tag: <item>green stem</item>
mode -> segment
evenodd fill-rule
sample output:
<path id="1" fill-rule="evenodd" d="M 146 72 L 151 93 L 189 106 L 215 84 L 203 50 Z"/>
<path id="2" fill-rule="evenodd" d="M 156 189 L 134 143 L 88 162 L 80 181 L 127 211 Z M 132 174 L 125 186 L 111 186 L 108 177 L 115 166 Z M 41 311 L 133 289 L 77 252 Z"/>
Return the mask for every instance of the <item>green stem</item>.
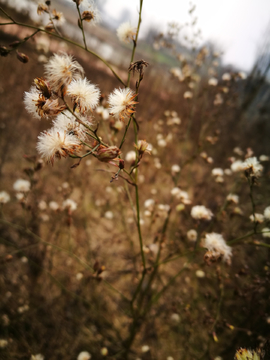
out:
<path id="1" fill-rule="evenodd" d="M 87 50 L 87 46 L 85 36 L 83 25 L 83 21 L 82 20 L 80 11 L 78 3 L 76 1 L 77 12 L 78 10 L 80 24 L 80 28 L 82 32 L 84 45 L 85 46 L 85 50 Z"/>

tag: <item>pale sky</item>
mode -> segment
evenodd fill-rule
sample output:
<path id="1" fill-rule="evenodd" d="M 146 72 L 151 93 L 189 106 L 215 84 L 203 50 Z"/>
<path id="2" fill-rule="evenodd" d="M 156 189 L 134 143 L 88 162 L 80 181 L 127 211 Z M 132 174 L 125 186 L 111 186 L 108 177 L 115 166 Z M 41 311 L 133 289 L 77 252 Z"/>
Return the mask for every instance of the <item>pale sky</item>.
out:
<path id="1" fill-rule="evenodd" d="M 236 65 L 244 70 L 249 70 L 252 66 L 254 62 L 259 44 L 263 41 L 267 28 L 270 30 L 270 0 L 195 0 L 196 8 L 194 15 L 198 17 L 197 27 L 201 29 L 203 37 L 203 41 L 211 40 L 218 44 L 224 51 L 224 63 Z M 166 29 L 166 24 L 173 21 L 182 24 L 189 19 L 188 14 L 189 4 L 189 0 L 144 0 L 143 9 L 143 20 L 141 28 L 142 36 L 151 23 L 155 25 L 162 31 Z M 135 26 L 137 23 L 137 17 L 139 6 L 139 0 L 107 0 L 105 7 L 106 14 L 113 19 L 118 19 L 125 8 L 131 12 L 131 17 L 125 21 L 130 20 Z"/>

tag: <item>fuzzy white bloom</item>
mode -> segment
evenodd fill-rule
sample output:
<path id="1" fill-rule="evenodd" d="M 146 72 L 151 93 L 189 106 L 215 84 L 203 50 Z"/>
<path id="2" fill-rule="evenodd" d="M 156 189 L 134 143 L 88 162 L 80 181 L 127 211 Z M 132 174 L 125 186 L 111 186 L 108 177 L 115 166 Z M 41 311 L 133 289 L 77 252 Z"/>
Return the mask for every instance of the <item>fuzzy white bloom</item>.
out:
<path id="1" fill-rule="evenodd" d="M 134 101 L 136 95 L 130 88 L 120 89 L 122 88 L 118 89 L 115 89 L 109 96 L 108 103 L 109 101 L 109 108 L 110 114 L 116 118 L 117 119 L 123 120 L 130 117 L 135 111 L 134 112 L 134 107 L 137 102 Z"/>
<path id="2" fill-rule="evenodd" d="M 268 161 L 270 160 L 270 157 L 266 155 L 260 155 L 259 159 L 261 162 Z"/>
<path id="3" fill-rule="evenodd" d="M 239 72 L 238 75 L 242 80 L 245 80 L 247 77 L 246 73 L 242 72 Z"/>
<path id="4" fill-rule="evenodd" d="M 262 223 L 263 223 L 264 219 L 264 215 L 259 213 L 256 213 L 253 215 L 253 214 L 249 216 L 251 217 L 249 217 L 252 222 L 254 222 L 254 217 L 255 214 L 255 222 Z"/>
<path id="5" fill-rule="evenodd" d="M 230 176 L 232 175 L 232 170 L 230 169 L 225 169 L 224 172 L 225 175 Z"/>
<path id="6" fill-rule="evenodd" d="M 195 273 L 198 278 L 204 278 L 205 276 L 205 272 L 202 270 L 197 270 Z"/>
<path id="7" fill-rule="evenodd" d="M 10 195 L 5 191 L 1 191 L 0 194 L 0 204 L 4 204 L 10 201 Z"/>
<path id="8" fill-rule="evenodd" d="M 167 145 L 167 144 L 166 140 L 162 138 L 163 139 L 159 139 L 157 142 L 157 145 L 160 147 L 166 147 Z"/>
<path id="9" fill-rule="evenodd" d="M 131 22 L 125 22 L 120 25 L 117 30 L 117 35 L 120 41 L 125 43 L 132 42 L 134 39 L 135 41 L 136 32 L 136 28 L 132 27 L 133 26 L 129 23 Z"/>
<path id="10" fill-rule="evenodd" d="M 126 161 L 131 163 L 135 161 L 136 159 L 136 152 L 132 150 L 130 151 L 126 154 L 125 161 L 126 159 Z"/>
<path id="11" fill-rule="evenodd" d="M 238 172 L 243 170 L 243 162 L 241 160 L 238 160 L 234 161 L 231 165 L 231 170 L 234 172 Z"/>
<path id="12" fill-rule="evenodd" d="M 217 79 L 213 77 L 214 78 L 210 78 L 208 82 L 209 85 L 212 86 L 217 86 L 218 82 L 218 80 Z"/>
<path id="13" fill-rule="evenodd" d="M 0 349 L 5 349 L 3 348 L 7 347 L 8 343 L 8 341 L 4 339 L 0 339 Z"/>
<path id="14" fill-rule="evenodd" d="M 72 80 L 80 79 L 84 76 L 84 71 L 80 64 L 76 61 L 69 54 L 63 54 L 59 55 L 55 54 L 50 59 L 46 65 L 45 63 L 45 72 L 46 78 L 50 84 L 51 88 L 56 92 L 59 92 L 59 90 L 64 90 L 64 88 L 70 84 Z"/>
<path id="15" fill-rule="evenodd" d="M 47 209 L 47 203 L 43 200 L 41 200 L 38 204 L 38 208 L 42 211 Z"/>
<path id="16" fill-rule="evenodd" d="M 235 194 L 230 193 L 226 198 L 227 201 L 229 202 L 233 202 L 234 204 L 238 204 L 239 202 L 239 196 Z"/>
<path id="17" fill-rule="evenodd" d="M 268 237 L 269 239 L 270 235 L 270 228 L 266 228 L 268 227 L 264 228 L 260 231 L 262 231 L 262 236 L 264 237 Z"/>
<path id="18" fill-rule="evenodd" d="M 112 211 L 106 211 L 104 215 L 105 218 L 109 220 L 112 220 L 114 217 L 114 215 Z"/>
<path id="19" fill-rule="evenodd" d="M 193 206 L 191 210 L 191 216 L 195 219 L 199 220 L 200 219 L 211 220 L 212 216 L 213 218 L 213 213 L 208 209 L 205 206 L 201 205 L 196 205 L 198 206 Z"/>
<path id="20" fill-rule="evenodd" d="M 39 91 L 34 87 L 30 87 L 30 92 L 25 92 L 24 95 L 24 102 L 26 110 L 32 115 L 36 118 L 39 119 L 41 118 L 39 114 L 38 113 L 38 108 L 37 103 L 38 105 L 41 99 L 41 95 Z"/>
<path id="21" fill-rule="evenodd" d="M 152 199 L 147 199 L 144 203 L 144 207 L 150 211 L 153 211 L 154 209 L 155 201 Z"/>
<path id="22" fill-rule="evenodd" d="M 31 356 L 30 360 L 44 360 L 44 356 L 41 354 L 37 354 L 35 355 L 31 355 Z"/>
<path id="23" fill-rule="evenodd" d="M 24 193 L 18 192 L 19 193 L 15 193 L 17 194 L 15 195 L 18 201 L 22 201 L 24 198 Z"/>
<path id="24" fill-rule="evenodd" d="M 158 210 L 162 211 L 167 212 L 170 210 L 170 206 L 167 204 L 159 204 L 158 206 Z"/>
<path id="25" fill-rule="evenodd" d="M 37 149 L 40 154 L 47 162 L 54 163 L 55 158 L 67 157 L 71 154 L 73 154 L 81 149 L 81 145 L 80 141 L 76 136 L 68 134 L 66 131 L 59 129 L 55 128 L 51 128 L 51 129 L 42 133 L 38 136 L 38 140 Z"/>
<path id="26" fill-rule="evenodd" d="M 102 356 L 107 356 L 108 354 L 108 349 L 106 347 L 102 347 L 104 348 L 101 348 L 100 353 Z"/>
<path id="27" fill-rule="evenodd" d="M 269 206 L 265 208 L 264 213 L 264 217 L 266 220 L 270 220 L 270 206 Z"/>
<path id="28" fill-rule="evenodd" d="M 84 140 L 87 136 L 85 132 L 87 129 L 81 124 L 80 124 L 76 121 L 76 117 L 71 114 L 67 112 L 62 112 L 64 113 L 59 114 L 53 122 L 54 128 L 64 131 L 68 134 L 77 136 L 79 139 Z M 89 118 L 81 118 L 81 119 L 86 125 L 90 126 L 93 124 L 87 119 Z"/>
<path id="29" fill-rule="evenodd" d="M 260 175 L 263 169 L 263 167 L 258 161 L 256 157 L 251 157 L 247 159 L 246 159 L 244 163 L 243 164 L 243 170 L 249 171 L 251 176 L 255 176 L 256 177 Z"/>
<path id="30" fill-rule="evenodd" d="M 63 209 L 67 209 L 71 211 L 72 212 L 76 210 L 77 208 L 77 204 L 74 200 L 70 199 L 65 199 L 67 200 L 63 201 L 62 205 Z"/>
<path id="31" fill-rule="evenodd" d="M 173 323 L 179 323 L 180 321 L 180 317 L 178 313 L 173 313 L 170 318 Z"/>
<path id="32" fill-rule="evenodd" d="M 178 173 L 179 173 L 181 169 L 179 165 L 178 164 L 174 164 L 173 166 L 172 164 L 171 171 L 173 174 Z"/>
<path id="33" fill-rule="evenodd" d="M 181 188 L 176 187 L 171 190 L 171 194 L 176 197 L 176 198 L 180 200 L 185 204 L 190 204 L 191 202 L 189 198 L 189 196 L 187 192 L 180 189 Z"/>
<path id="34" fill-rule="evenodd" d="M 178 67 L 174 67 L 170 69 L 170 73 L 175 77 L 179 79 L 179 81 L 182 81 L 186 78 L 183 75 L 183 74 L 180 68 Z"/>
<path id="35" fill-rule="evenodd" d="M 13 189 L 18 192 L 23 192 L 21 193 L 28 192 L 30 189 L 31 185 L 30 181 L 22 179 L 18 179 L 18 181 L 17 179 L 13 185 Z"/>
<path id="36" fill-rule="evenodd" d="M 223 261 L 230 263 L 230 261 L 232 254 L 232 248 L 226 244 L 225 240 L 221 234 L 213 233 L 209 233 L 211 234 L 206 234 L 206 236 L 204 242 L 204 247 L 206 247 L 207 248 L 209 252 L 211 252 L 213 256 L 218 257 L 222 257 Z"/>
<path id="37" fill-rule="evenodd" d="M 224 73 L 222 76 L 222 80 L 225 81 L 230 81 L 231 80 L 231 76 L 230 73 Z"/>
<path id="38" fill-rule="evenodd" d="M 145 353 L 149 351 L 150 349 L 151 348 L 147 345 L 143 345 L 141 349 L 142 352 Z"/>
<path id="39" fill-rule="evenodd" d="M 186 93 L 185 91 L 183 95 L 184 99 L 189 99 L 193 98 L 193 93 L 190 91 L 186 91 Z"/>
<path id="40" fill-rule="evenodd" d="M 223 183 L 224 182 L 224 178 L 221 176 L 216 176 L 215 178 L 215 182 L 219 183 Z"/>
<path id="41" fill-rule="evenodd" d="M 81 351 L 83 352 L 80 352 L 77 358 L 77 360 L 89 360 L 91 359 L 91 355 L 90 353 L 86 351 Z"/>
<path id="42" fill-rule="evenodd" d="M 224 174 L 224 173 L 223 169 L 219 168 L 216 168 L 212 169 L 212 175 L 215 176 L 221 176 L 221 178 Z"/>
<path id="43" fill-rule="evenodd" d="M 71 98 L 72 101 L 76 107 L 76 111 L 78 111 L 83 114 L 88 111 L 92 111 L 95 109 L 99 102 L 100 95 L 100 91 L 97 86 L 92 84 L 85 78 L 81 79 L 74 80 L 70 83 L 67 89 L 67 93 Z"/>
<path id="44" fill-rule="evenodd" d="M 197 240 L 197 235 L 198 237 L 197 231 L 193 229 L 191 229 L 187 232 L 187 236 L 188 240 L 193 241 L 193 242 Z"/>

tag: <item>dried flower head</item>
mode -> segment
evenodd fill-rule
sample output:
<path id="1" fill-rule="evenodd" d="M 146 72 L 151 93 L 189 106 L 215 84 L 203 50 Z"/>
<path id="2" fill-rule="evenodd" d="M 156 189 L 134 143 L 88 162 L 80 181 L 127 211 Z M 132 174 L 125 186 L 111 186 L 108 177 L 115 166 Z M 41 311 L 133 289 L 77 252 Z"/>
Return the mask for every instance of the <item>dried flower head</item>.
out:
<path id="1" fill-rule="evenodd" d="M 148 63 L 142 59 L 143 60 L 141 60 L 131 63 L 128 69 L 129 72 L 133 71 L 133 77 L 135 72 L 139 73 L 142 81 L 144 73 L 144 68 L 147 67 L 148 67 L 149 63 Z"/>
<path id="2" fill-rule="evenodd" d="M 41 354 L 37 354 L 35 355 L 31 355 L 31 356 L 30 360 L 44 360 L 44 356 Z M 26 310 L 21 311 L 23 312 Z"/>
<path id="3" fill-rule="evenodd" d="M 81 14 L 82 19 L 90 23 L 90 24 L 95 26 L 95 25 L 101 21 L 100 12 L 92 0 L 87 7 L 84 7 L 88 10 L 83 11 L 82 16 Z"/>
<path id="4" fill-rule="evenodd" d="M 71 212 L 75 211 L 77 208 L 77 204 L 74 200 L 70 199 L 65 199 L 67 200 L 63 201 L 62 205 L 63 209 L 66 209 L 70 211 Z"/>
<path id="5" fill-rule="evenodd" d="M 266 228 L 268 227 L 264 228 L 260 231 L 262 231 L 262 236 L 265 237 L 269 238 L 270 236 L 270 228 Z"/>
<path id="6" fill-rule="evenodd" d="M 67 89 L 67 95 L 69 95 L 74 105 L 74 109 L 84 114 L 88 111 L 92 111 L 95 109 L 99 102 L 100 95 L 100 91 L 97 86 L 92 84 L 85 78 L 83 79 L 73 80 L 70 84 Z"/>
<path id="7" fill-rule="evenodd" d="M 83 352 L 80 352 L 77 358 L 77 360 L 89 360 L 91 359 L 91 355 L 90 353 L 86 351 L 81 351 Z"/>
<path id="8" fill-rule="evenodd" d="M 22 179 L 18 179 L 18 181 L 17 179 L 13 185 L 13 189 L 18 192 L 25 193 L 23 192 L 28 192 L 30 190 L 31 186 L 31 185 L 30 181 Z"/>
<path id="9" fill-rule="evenodd" d="M 235 194 L 230 193 L 227 197 L 226 200 L 229 202 L 233 202 L 231 203 L 238 204 L 239 202 L 239 196 Z"/>
<path id="10" fill-rule="evenodd" d="M 54 23 L 56 26 L 60 26 L 64 24 L 65 22 L 66 21 L 62 12 L 59 12 L 54 9 L 52 12 L 52 19 Z"/>
<path id="11" fill-rule="evenodd" d="M 231 76 L 230 73 L 224 73 L 222 76 L 222 80 L 225 81 L 230 81 L 231 80 Z"/>
<path id="12" fill-rule="evenodd" d="M 139 140 L 137 144 L 138 145 L 134 144 L 134 145 L 136 149 L 137 149 L 140 156 L 144 154 L 145 152 L 151 154 L 151 150 L 152 150 L 148 143 L 144 140 Z"/>
<path id="13" fill-rule="evenodd" d="M 57 158 L 66 157 L 79 151 L 82 146 L 80 140 L 76 136 L 68 134 L 66 131 L 55 128 L 51 128 L 50 130 L 44 132 L 39 135 L 38 139 L 37 150 L 46 161 L 53 164 L 56 157 Z"/>
<path id="14" fill-rule="evenodd" d="M 179 173 L 181 169 L 179 165 L 178 164 L 174 164 L 173 166 L 172 164 L 171 170 L 172 174 L 174 174 Z"/>
<path id="15" fill-rule="evenodd" d="M 201 205 L 196 205 L 198 206 L 193 206 L 191 210 L 191 215 L 194 219 L 201 220 L 199 219 L 209 220 L 213 217 L 213 213 L 208 209 L 205 206 Z"/>
<path id="16" fill-rule="evenodd" d="M 129 22 L 125 22 L 120 25 L 117 30 L 117 35 L 120 41 L 125 43 L 132 42 L 134 39 L 135 41 L 136 32 L 136 28 L 132 27 L 130 23 Z"/>
<path id="17" fill-rule="evenodd" d="M 130 151 L 126 154 L 125 161 L 126 159 L 126 161 L 131 163 L 135 162 L 136 158 L 136 152 L 132 150 Z"/>
<path id="18" fill-rule="evenodd" d="M 44 12 L 48 12 L 48 6 L 46 4 L 40 3 L 39 2 L 37 10 L 37 14 L 40 15 L 44 13 Z"/>
<path id="19" fill-rule="evenodd" d="M 97 150 L 96 153 L 96 157 L 102 162 L 109 162 L 112 160 L 116 160 L 117 157 L 121 154 L 121 150 L 116 146 L 104 147 L 106 146 L 100 145 Z"/>
<path id="20" fill-rule="evenodd" d="M 258 352 L 253 350 L 249 350 L 241 348 L 236 351 L 235 358 L 233 359 L 238 360 L 262 360 L 262 358 L 259 351 Z"/>
<path id="21" fill-rule="evenodd" d="M 208 251 L 205 255 L 205 260 L 215 261 L 221 258 L 225 262 L 230 263 L 230 260 L 232 255 L 232 251 L 231 247 L 227 245 L 222 235 L 220 234 L 215 233 L 206 234 L 206 235 L 203 246 L 204 245 L 208 250 Z"/>
<path id="22" fill-rule="evenodd" d="M 56 211 L 60 208 L 59 207 L 58 203 L 54 201 L 50 201 L 49 204 L 49 208 L 54 211 Z"/>
<path id="23" fill-rule="evenodd" d="M 265 208 L 264 213 L 264 217 L 266 220 L 270 220 L 270 206 L 269 206 Z"/>
<path id="24" fill-rule="evenodd" d="M 192 229 L 191 229 L 187 232 L 187 236 L 188 240 L 195 242 L 197 239 L 198 235 L 196 230 Z"/>
<path id="25" fill-rule="evenodd" d="M 221 176 L 221 178 L 224 174 L 224 173 L 223 169 L 219 168 L 215 168 L 213 169 L 212 170 L 212 175 L 216 177 L 217 176 Z"/>
<path id="26" fill-rule="evenodd" d="M 264 219 L 264 215 L 259 213 L 255 213 L 253 216 L 253 214 L 249 217 L 252 222 L 254 222 L 254 221 L 258 223 L 263 223 Z M 254 220 L 254 216 L 255 214 L 255 218 Z"/>
<path id="27" fill-rule="evenodd" d="M 87 136 L 85 132 L 86 128 L 81 124 L 77 122 L 76 117 L 71 114 L 67 112 L 62 112 L 64 113 L 59 114 L 53 122 L 55 128 L 56 128 L 60 130 L 66 131 L 67 134 L 77 136 L 79 139 L 84 140 Z M 87 119 L 82 118 L 84 119 L 82 119 L 85 124 L 89 126 L 93 124 Z"/>
<path id="28" fill-rule="evenodd" d="M 243 170 L 243 162 L 241 160 L 238 160 L 234 161 L 231 165 L 231 170 L 234 172 L 238 172 Z"/>
<path id="29" fill-rule="evenodd" d="M 115 89 L 109 96 L 109 110 L 111 115 L 118 119 L 122 120 L 122 122 L 125 118 L 129 118 L 135 111 L 134 108 L 137 103 L 137 102 L 133 100 L 135 99 L 137 95 L 129 88 L 124 88 L 126 89 Z"/>
<path id="30" fill-rule="evenodd" d="M 263 169 L 263 167 L 259 162 L 256 157 L 251 157 L 246 159 L 242 166 L 243 166 L 242 169 L 245 170 L 247 175 L 252 177 L 256 177 L 260 176 Z"/>
<path id="31" fill-rule="evenodd" d="M 4 204 L 10 201 L 10 195 L 5 191 L 1 191 L 0 194 L 0 204 Z"/>
<path id="32" fill-rule="evenodd" d="M 217 79 L 213 77 L 214 78 L 210 78 L 208 82 L 209 85 L 212 86 L 217 86 L 218 82 L 218 80 Z"/>
<path id="33" fill-rule="evenodd" d="M 27 111 L 34 116 L 34 117 L 39 119 L 43 117 L 54 116 L 58 114 L 65 109 L 66 109 L 66 105 L 60 105 L 58 99 L 52 100 L 54 99 L 48 99 L 40 92 L 34 87 L 31 87 L 30 92 L 25 92 L 24 97 L 24 103 Z"/>
<path id="34" fill-rule="evenodd" d="M 84 71 L 80 64 L 72 58 L 72 56 L 65 54 L 57 55 L 59 54 L 55 54 L 50 59 L 46 65 L 45 63 L 45 71 L 46 77 L 53 91 L 57 92 L 61 91 L 65 94 L 65 88 L 70 84 L 72 80 L 80 79 L 84 76 Z"/>
<path id="35" fill-rule="evenodd" d="M 190 91 L 186 91 L 183 95 L 183 96 L 185 99 L 189 99 L 193 98 L 193 93 Z"/>

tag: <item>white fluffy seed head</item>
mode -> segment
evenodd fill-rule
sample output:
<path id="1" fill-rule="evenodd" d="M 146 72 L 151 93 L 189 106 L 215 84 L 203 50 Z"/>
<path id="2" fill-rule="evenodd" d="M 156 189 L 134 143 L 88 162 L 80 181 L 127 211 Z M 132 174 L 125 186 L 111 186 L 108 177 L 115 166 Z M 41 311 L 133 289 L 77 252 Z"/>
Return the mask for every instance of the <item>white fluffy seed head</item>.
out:
<path id="1" fill-rule="evenodd" d="M 67 200 L 63 201 L 62 205 L 63 209 L 66 209 L 72 212 L 76 210 L 77 208 L 77 204 L 74 200 L 70 199 L 65 199 Z"/>
<path id="2" fill-rule="evenodd" d="M 246 159 L 242 166 L 243 166 L 243 170 L 249 171 L 251 176 L 257 177 L 260 176 L 263 169 L 263 167 L 259 162 L 256 157 L 251 157 L 247 159 Z"/>
<path id="3" fill-rule="evenodd" d="M 123 42 L 127 43 L 130 42 L 135 39 L 136 32 L 136 28 L 132 27 L 130 23 L 129 22 L 125 22 L 120 25 L 117 30 L 117 35 L 120 41 Z"/>
<path id="4" fill-rule="evenodd" d="M 62 112 L 64 113 L 59 114 L 53 122 L 55 128 L 60 129 L 58 130 L 66 131 L 67 134 L 71 134 L 76 136 L 80 139 L 83 140 L 85 139 L 87 135 L 86 136 L 85 130 L 88 130 L 81 124 L 80 124 L 76 121 L 76 117 L 71 114 L 67 112 Z M 90 121 L 84 118 L 80 118 L 86 125 L 90 126 L 92 125 Z"/>
<path id="5" fill-rule="evenodd" d="M 97 86 L 92 84 L 85 78 L 81 79 L 73 80 L 70 84 L 67 89 L 67 93 L 71 98 L 72 101 L 76 107 L 76 111 L 78 111 L 84 115 L 87 111 L 92 111 L 95 109 L 99 102 L 100 95 L 100 91 Z"/>
<path id="6" fill-rule="evenodd" d="M 198 220 L 202 219 L 207 220 L 211 220 L 212 216 L 213 218 L 213 213 L 208 209 L 205 206 L 201 205 L 196 205 L 198 206 L 193 206 L 191 210 L 191 215 L 194 219 Z"/>
<path id="7" fill-rule="evenodd" d="M 30 181 L 22 179 L 18 179 L 18 181 L 17 179 L 13 185 L 13 189 L 18 192 L 25 193 L 23 192 L 28 192 L 30 189 L 31 185 Z"/>
<path id="8" fill-rule="evenodd" d="M 91 355 L 90 353 L 86 351 L 81 351 L 83 352 L 80 352 L 77 358 L 77 360 L 89 360 L 91 359 Z"/>
<path id="9" fill-rule="evenodd" d="M 120 89 L 115 89 L 109 96 L 108 103 L 109 101 L 109 110 L 111 115 L 112 115 L 117 119 L 123 120 L 126 118 L 130 117 L 135 111 L 133 110 L 136 103 L 133 99 L 137 96 L 136 95 L 130 88 Z"/>
<path id="10" fill-rule="evenodd" d="M 212 170 L 212 175 L 215 176 L 223 176 L 224 174 L 224 173 L 223 169 L 219 168 L 215 168 L 213 169 Z"/>
<path id="11" fill-rule="evenodd" d="M 38 113 L 38 109 L 37 104 L 40 100 L 41 99 L 41 95 L 39 91 L 35 88 L 37 87 L 32 86 L 30 89 L 30 92 L 25 92 L 24 95 L 24 102 L 26 110 L 37 119 L 41 119 L 41 118 Z"/>
<path id="12" fill-rule="evenodd" d="M 5 191 L 1 191 L 0 194 L 0 204 L 4 204 L 10 201 L 10 195 Z"/>
<path id="13" fill-rule="evenodd" d="M 197 235 L 198 237 L 197 231 L 193 229 L 191 229 L 187 232 L 187 236 L 188 240 L 193 241 L 193 242 L 197 240 Z"/>
<path id="14" fill-rule="evenodd" d="M 41 156 L 46 161 L 52 164 L 56 158 L 66 157 L 80 150 L 82 146 L 80 140 L 76 136 L 68 134 L 66 131 L 52 127 L 50 130 L 44 132 L 39 135 L 38 140 L 37 149 Z"/>
<path id="15" fill-rule="evenodd" d="M 254 222 L 255 219 L 255 222 L 259 223 L 263 223 L 264 219 L 264 215 L 259 213 L 255 213 L 253 216 L 253 214 L 249 217 L 252 222 Z M 255 214 L 255 218 L 254 220 L 254 216 Z"/>
<path id="16" fill-rule="evenodd" d="M 221 256 L 224 262 L 226 262 L 230 263 L 230 260 L 232 255 L 232 251 L 231 247 L 227 245 L 222 235 L 220 234 L 215 233 L 206 234 L 206 236 L 204 241 L 204 245 L 208 250 L 210 252 L 216 257 L 220 257 Z"/>
<path id="17" fill-rule="evenodd" d="M 264 217 L 266 220 L 270 220 L 270 206 L 269 206 L 265 208 L 264 213 Z"/>
<path id="18" fill-rule="evenodd" d="M 78 62 L 74 60 L 72 56 L 63 53 L 62 55 L 54 54 L 54 56 L 50 58 L 47 64 L 45 64 L 45 72 L 46 78 L 50 84 L 53 91 L 58 92 L 61 90 L 64 91 L 64 88 L 70 84 L 73 79 L 81 79 L 84 74 L 84 70 Z"/>
<path id="19" fill-rule="evenodd" d="M 226 200 L 229 202 L 233 202 L 231 203 L 238 204 L 239 202 L 239 196 L 235 194 L 230 193 L 227 197 Z"/>

